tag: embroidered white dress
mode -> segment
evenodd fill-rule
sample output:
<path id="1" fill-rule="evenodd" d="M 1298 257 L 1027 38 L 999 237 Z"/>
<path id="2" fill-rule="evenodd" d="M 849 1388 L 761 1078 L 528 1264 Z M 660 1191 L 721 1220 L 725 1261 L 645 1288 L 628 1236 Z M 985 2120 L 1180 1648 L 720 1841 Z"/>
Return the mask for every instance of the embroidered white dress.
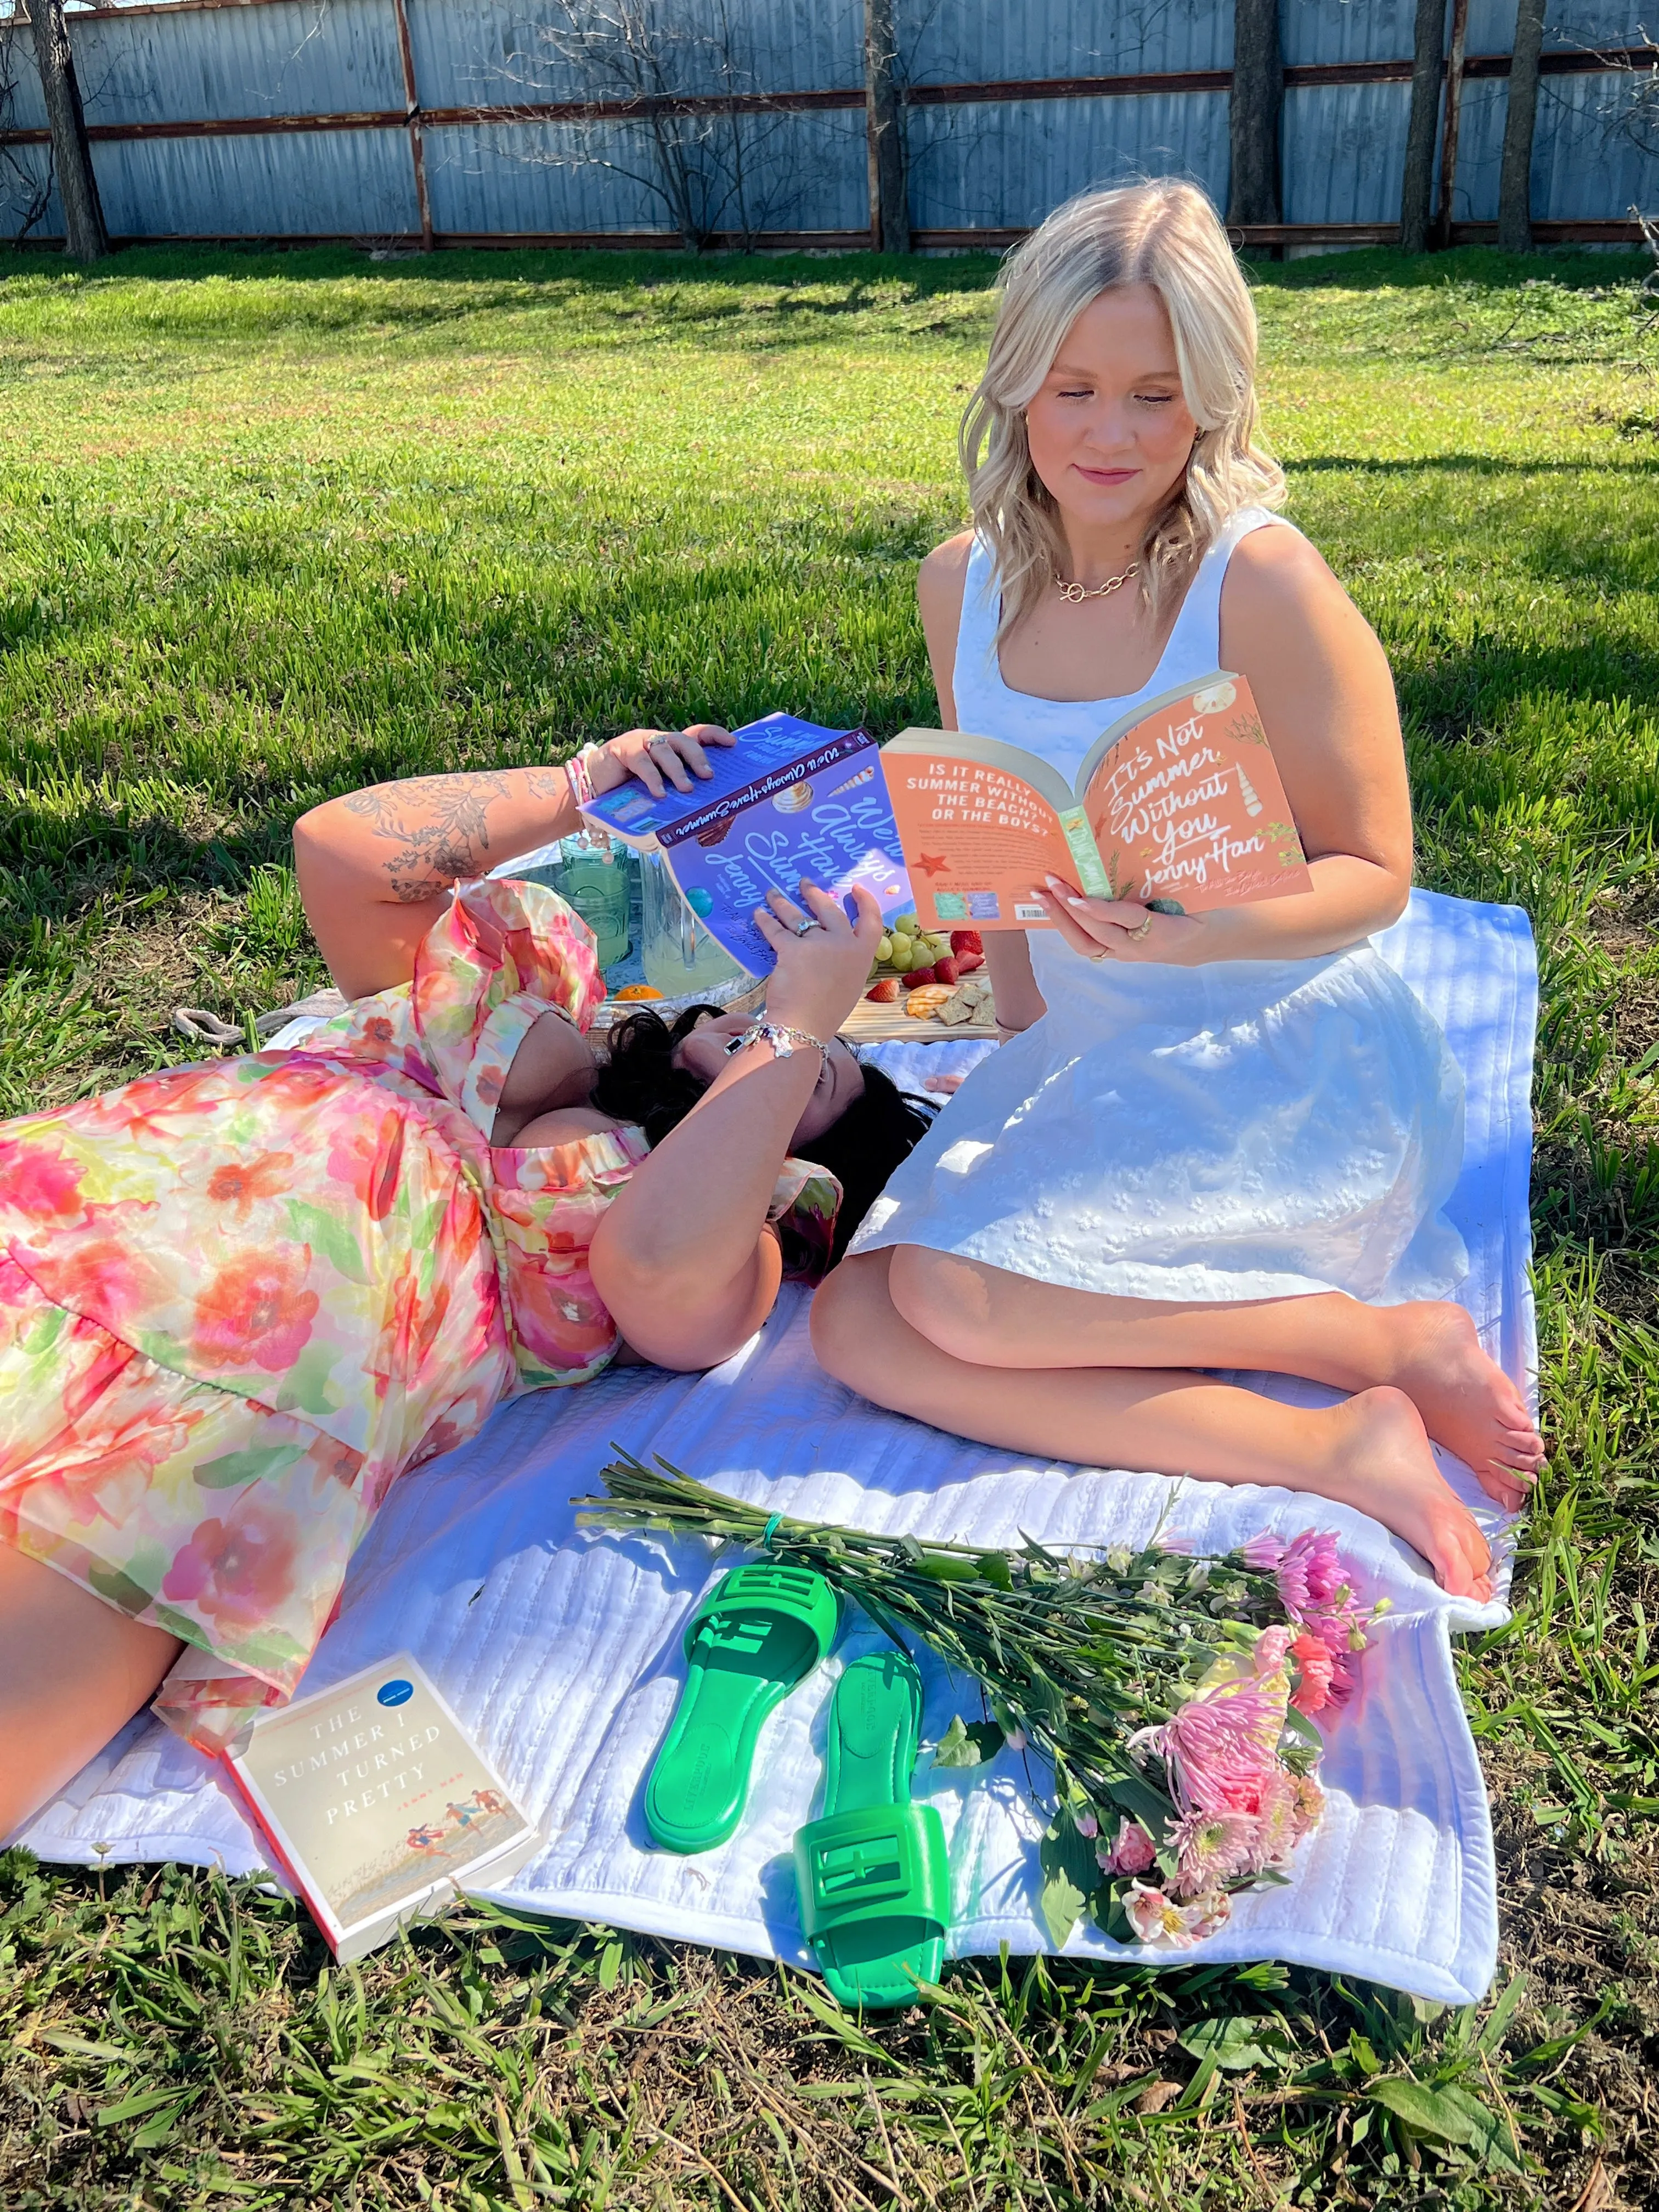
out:
<path id="1" fill-rule="evenodd" d="M 1046 1017 L 981 1061 L 887 1188 L 850 1244 L 854 1254 L 906 1243 L 951 1253 L 1044 1282 L 1146 1299 L 1229 1301 L 1339 1291 L 1381 1304 L 1447 1295 L 1468 1269 L 1462 1241 L 1439 1212 L 1458 1176 L 1463 1145 L 1463 1081 L 1434 1019 L 1368 942 L 1316 958 L 1176 965 L 1089 961 L 1047 929 L 1030 939 Z M 969 565 L 953 678 L 959 726 L 1040 751 L 1070 777 L 1107 723 L 1174 683 L 1198 680 L 1219 665 L 1219 593 L 1232 546 L 1256 526 L 1291 526 L 1255 508 L 1236 514 L 1196 571 L 1159 664 L 1141 693 L 1084 702 L 1054 702 L 1013 691 L 1003 681 L 994 641 L 1000 601 L 988 549 L 976 542 Z"/>

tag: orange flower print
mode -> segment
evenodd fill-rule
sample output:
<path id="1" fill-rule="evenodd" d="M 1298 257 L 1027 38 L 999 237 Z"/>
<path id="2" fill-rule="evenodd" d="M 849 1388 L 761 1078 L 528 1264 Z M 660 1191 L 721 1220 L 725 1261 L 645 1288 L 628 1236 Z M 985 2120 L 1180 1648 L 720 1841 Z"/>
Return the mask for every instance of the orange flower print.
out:
<path id="1" fill-rule="evenodd" d="M 300 1534 L 296 1516 L 256 1489 L 243 1496 L 223 1518 L 213 1516 L 198 1523 L 188 1542 L 178 1551 L 162 1583 L 162 1595 L 172 1601 L 190 1604 L 222 1640 L 234 1640 L 239 1632 L 268 1626 L 293 1589 Z"/>
<path id="2" fill-rule="evenodd" d="M 0 1200 L 27 1216 L 73 1218 L 83 1211 L 79 1192 L 82 1170 L 78 1163 L 58 1152 L 46 1138 L 20 1140 L 0 1139 Z"/>
<path id="3" fill-rule="evenodd" d="M 274 1375 L 291 1368 L 310 1336 L 320 1302 L 317 1294 L 303 1288 L 312 1255 L 308 1245 L 295 1249 L 274 1249 L 238 1258 L 220 1269 L 196 1301 L 193 1337 L 195 1352 L 207 1366 L 234 1370 L 257 1366 Z"/>
<path id="4" fill-rule="evenodd" d="M 293 1187 L 294 1155 L 289 1152 L 263 1153 L 248 1161 L 223 1164 L 214 1170 L 207 1187 L 208 1200 L 231 1211 L 238 1223 L 245 1222 L 252 1206 L 266 1199 L 285 1195 Z"/>
<path id="5" fill-rule="evenodd" d="M 70 1245 L 63 1258 L 28 1255 L 28 1269 L 45 1294 L 75 1315 L 88 1316 L 116 1331 L 128 1315 L 140 1309 L 151 1287 L 149 1273 L 140 1255 L 117 1237 L 111 1236 Z"/>

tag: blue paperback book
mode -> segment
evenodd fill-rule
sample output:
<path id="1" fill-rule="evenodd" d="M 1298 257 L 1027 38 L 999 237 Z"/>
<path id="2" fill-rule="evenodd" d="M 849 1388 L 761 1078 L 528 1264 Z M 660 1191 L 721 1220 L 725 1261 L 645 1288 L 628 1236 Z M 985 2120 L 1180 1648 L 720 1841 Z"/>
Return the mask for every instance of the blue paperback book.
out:
<path id="1" fill-rule="evenodd" d="M 720 945 L 740 965 L 757 976 L 770 974 L 775 957 L 751 917 L 772 887 L 794 897 L 802 876 L 843 899 L 856 883 L 868 887 L 888 921 L 911 906 L 909 884 L 875 742 L 863 729 L 836 732 L 779 712 L 736 732 L 733 747 L 708 751 L 712 780 L 695 780 L 688 794 L 670 788 L 655 799 L 635 781 L 581 802 L 584 813 L 632 847 L 662 852 L 684 898 Z"/>

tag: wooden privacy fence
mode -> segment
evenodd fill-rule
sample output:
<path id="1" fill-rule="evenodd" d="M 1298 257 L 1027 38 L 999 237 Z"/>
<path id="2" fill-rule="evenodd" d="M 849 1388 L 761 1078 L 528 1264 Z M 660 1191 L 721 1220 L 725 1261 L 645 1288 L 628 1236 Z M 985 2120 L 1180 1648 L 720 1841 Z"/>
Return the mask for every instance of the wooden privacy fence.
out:
<path id="1" fill-rule="evenodd" d="M 1006 246 L 1066 193 L 1117 173 L 1189 173 L 1212 191 L 1240 243 L 1257 247 L 1388 243 L 1619 241 L 1641 234 L 1634 208 L 1659 180 L 1658 50 L 1623 10 L 1591 0 L 1580 23 L 1545 0 L 1166 0 L 1160 12 L 1133 0 L 972 0 L 908 21 L 902 0 L 191 0 L 64 13 L 61 0 L 0 1 L 0 224 L 93 255 L 116 237 L 374 237 L 421 244 L 866 246 L 889 250 Z M 970 75 L 973 64 L 1025 56 L 1094 63 L 1067 73 Z"/>

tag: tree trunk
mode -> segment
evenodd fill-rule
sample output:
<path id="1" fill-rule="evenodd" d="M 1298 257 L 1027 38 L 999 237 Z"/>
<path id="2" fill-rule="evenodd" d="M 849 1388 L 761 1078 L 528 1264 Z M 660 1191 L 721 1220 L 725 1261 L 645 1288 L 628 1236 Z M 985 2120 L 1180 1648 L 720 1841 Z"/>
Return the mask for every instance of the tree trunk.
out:
<path id="1" fill-rule="evenodd" d="M 1227 220 L 1230 224 L 1276 224 L 1282 221 L 1279 145 L 1284 76 L 1278 0 L 1235 0 L 1235 47 L 1230 106 L 1231 175 Z"/>
<path id="2" fill-rule="evenodd" d="M 865 0 L 865 52 L 871 241 L 873 251 L 902 253 L 911 252 L 904 139 L 895 76 L 896 55 L 894 0 Z"/>
<path id="3" fill-rule="evenodd" d="M 1532 244 L 1530 211 L 1530 172 L 1537 99 L 1540 61 L 1547 0 L 1519 0 L 1508 87 L 1508 101 L 1500 176 L 1498 244 L 1502 251 L 1528 252 Z"/>
<path id="4" fill-rule="evenodd" d="M 1452 0 L 1451 31 L 1447 64 L 1444 115 L 1441 155 L 1439 208 L 1435 228 L 1435 244 L 1443 250 L 1451 246 L 1468 7 L 1468 0 Z"/>
<path id="5" fill-rule="evenodd" d="M 58 188 L 64 212 L 66 252 L 76 259 L 89 262 L 106 257 L 110 248 L 91 160 L 83 112 L 61 0 L 32 0 L 30 11 L 34 51 L 46 112 Z"/>
<path id="6" fill-rule="evenodd" d="M 1438 115 L 1445 27 L 1446 0 L 1418 0 L 1415 20 L 1413 78 L 1401 203 L 1401 245 L 1407 252 L 1423 252 L 1427 247 L 1431 198 L 1434 149 Z"/>

